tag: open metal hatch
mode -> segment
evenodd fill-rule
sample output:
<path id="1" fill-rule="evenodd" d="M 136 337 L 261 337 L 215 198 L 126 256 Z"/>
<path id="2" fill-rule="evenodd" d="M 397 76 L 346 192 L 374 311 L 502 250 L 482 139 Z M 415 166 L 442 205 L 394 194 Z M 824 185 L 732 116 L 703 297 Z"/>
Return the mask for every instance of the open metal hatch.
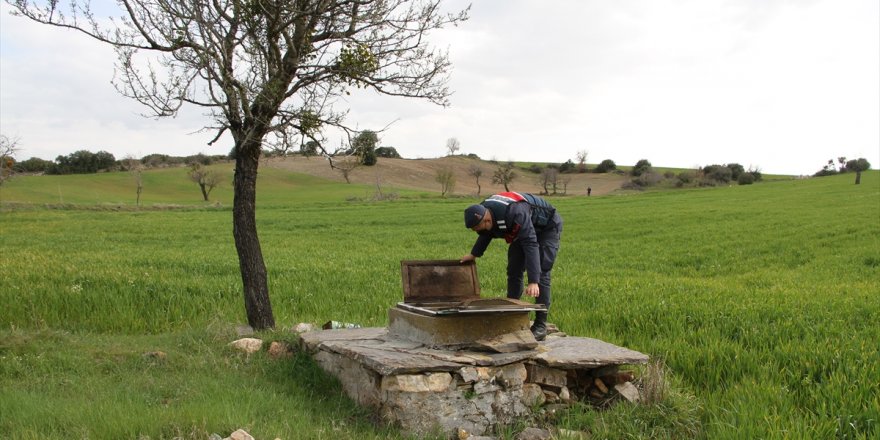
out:
<path id="1" fill-rule="evenodd" d="M 546 310 L 543 305 L 507 298 L 481 298 L 479 281 L 477 277 L 476 266 L 473 262 L 461 263 L 457 260 L 403 260 L 401 266 L 404 301 L 397 304 L 398 308 L 429 316 L 468 313 L 492 314 L 497 313 L 523 313 Z"/>

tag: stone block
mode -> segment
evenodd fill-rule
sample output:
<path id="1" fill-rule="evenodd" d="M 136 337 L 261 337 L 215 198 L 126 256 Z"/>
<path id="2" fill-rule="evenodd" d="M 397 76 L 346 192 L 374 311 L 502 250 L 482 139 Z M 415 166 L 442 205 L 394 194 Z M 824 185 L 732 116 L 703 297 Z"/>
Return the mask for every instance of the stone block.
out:
<path id="1" fill-rule="evenodd" d="M 480 380 L 480 377 L 476 367 L 463 367 L 457 372 L 461 378 L 462 382 L 467 383 L 472 383 Z"/>
<path id="2" fill-rule="evenodd" d="M 566 369 L 585 369 L 601 367 L 610 365 L 631 364 L 644 364 L 649 360 L 647 355 L 602 341 L 590 338 L 572 337 L 558 338 L 545 341 L 543 345 L 548 350 L 534 358 L 537 362 L 550 367 Z"/>
<path id="3" fill-rule="evenodd" d="M 318 351 L 314 356 L 315 361 L 327 372 L 338 378 L 346 395 L 361 405 L 374 408 L 380 405 L 379 385 L 380 377 L 377 373 L 365 367 L 359 362 L 339 354 L 325 351 Z"/>
<path id="4" fill-rule="evenodd" d="M 527 371 L 527 382 L 558 387 L 566 386 L 567 372 L 563 370 L 551 368 L 536 364 L 526 364 L 525 367 Z"/>
<path id="5" fill-rule="evenodd" d="M 526 367 L 523 363 L 515 363 L 500 367 L 499 372 L 496 376 L 501 378 L 503 380 L 505 388 L 520 387 L 526 382 L 528 375 Z"/>
<path id="6" fill-rule="evenodd" d="M 530 407 L 544 404 L 546 400 L 542 389 L 539 384 L 529 383 L 523 384 L 522 391 L 523 394 L 522 399 L 523 404 Z"/>
<path id="7" fill-rule="evenodd" d="M 414 393 L 437 392 L 443 392 L 447 391 L 452 383 L 452 377 L 449 373 L 441 372 L 436 373 L 416 374 L 406 374 L 391 376 L 385 376 L 381 378 L 381 388 L 382 392 L 409 392 Z"/>

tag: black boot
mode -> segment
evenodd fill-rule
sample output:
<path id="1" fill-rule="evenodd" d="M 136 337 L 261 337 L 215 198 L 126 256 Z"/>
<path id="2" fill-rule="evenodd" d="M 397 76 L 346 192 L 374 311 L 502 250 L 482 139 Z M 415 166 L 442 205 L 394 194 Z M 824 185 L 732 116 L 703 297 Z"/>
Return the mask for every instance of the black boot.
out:
<path id="1" fill-rule="evenodd" d="M 534 337 L 538 341 L 543 341 L 546 337 L 547 333 L 546 324 L 547 316 L 547 312 L 536 312 L 535 319 L 530 329 Z"/>

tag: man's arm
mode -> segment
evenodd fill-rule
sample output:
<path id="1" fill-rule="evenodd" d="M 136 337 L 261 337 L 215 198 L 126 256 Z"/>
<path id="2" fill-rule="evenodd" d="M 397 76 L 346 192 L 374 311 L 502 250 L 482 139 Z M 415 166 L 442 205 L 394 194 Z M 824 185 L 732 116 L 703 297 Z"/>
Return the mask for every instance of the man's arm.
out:
<path id="1" fill-rule="evenodd" d="M 481 257 L 484 253 L 491 241 L 493 237 L 487 233 L 486 234 L 480 233 L 471 251 L 470 255 L 477 257 Z"/>

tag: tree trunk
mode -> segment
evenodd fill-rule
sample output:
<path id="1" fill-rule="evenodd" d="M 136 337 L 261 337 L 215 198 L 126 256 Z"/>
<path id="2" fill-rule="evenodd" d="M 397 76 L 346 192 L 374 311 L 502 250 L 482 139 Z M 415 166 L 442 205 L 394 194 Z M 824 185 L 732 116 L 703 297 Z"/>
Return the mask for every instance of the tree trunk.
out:
<path id="1" fill-rule="evenodd" d="M 209 195 L 207 191 L 206 192 L 206 188 L 205 184 L 201 183 L 199 183 L 200 188 L 203 196 L 204 201 L 209 201 Z"/>
<path id="2" fill-rule="evenodd" d="M 256 145 L 240 145 L 236 144 L 236 165 L 234 177 L 233 232 L 242 277 L 245 306 L 249 325 L 256 330 L 273 328 L 275 323 L 268 292 L 267 274 L 256 229 L 255 216 L 256 181 L 260 150 L 260 143 L 256 141 Z"/>
<path id="3" fill-rule="evenodd" d="M 856 185 L 860 184 L 861 175 L 861 171 L 856 170 L 856 176 L 855 183 Z"/>

